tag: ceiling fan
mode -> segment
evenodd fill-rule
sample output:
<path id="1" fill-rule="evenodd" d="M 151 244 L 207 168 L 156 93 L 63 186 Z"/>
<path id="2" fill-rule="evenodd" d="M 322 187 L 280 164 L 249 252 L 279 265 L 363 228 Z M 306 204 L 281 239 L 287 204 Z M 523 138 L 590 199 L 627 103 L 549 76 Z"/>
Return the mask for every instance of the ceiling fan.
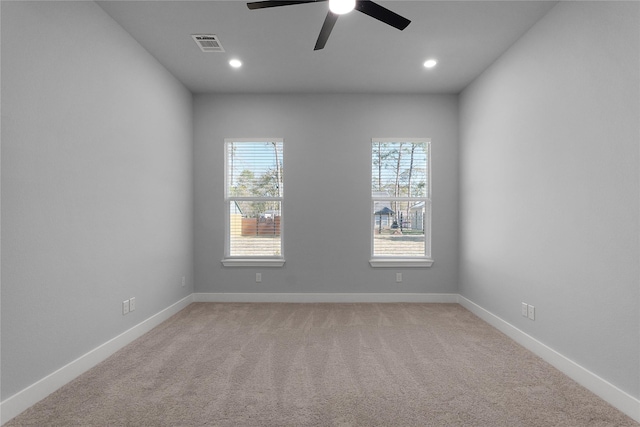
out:
<path id="1" fill-rule="evenodd" d="M 411 21 L 370 0 L 261 0 L 247 3 L 248 8 L 251 10 L 284 6 L 308 3 L 312 3 L 329 1 L 329 11 L 326 17 L 315 45 L 314 50 L 318 50 L 323 49 L 337 20 L 340 15 L 355 9 L 373 18 L 385 23 L 398 29 L 403 30 L 408 26 Z"/>

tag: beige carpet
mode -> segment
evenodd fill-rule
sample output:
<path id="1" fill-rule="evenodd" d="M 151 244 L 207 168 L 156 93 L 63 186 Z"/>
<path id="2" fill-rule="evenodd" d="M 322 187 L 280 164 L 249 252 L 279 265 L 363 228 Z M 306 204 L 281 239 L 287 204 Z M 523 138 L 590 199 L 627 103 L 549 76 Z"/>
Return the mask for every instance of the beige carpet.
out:
<path id="1" fill-rule="evenodd" d="M 456 304 L 273 304 L 195 303 L 11 421 L 6 426 L 439 426 L 634 426 L 638 424 Z"/>

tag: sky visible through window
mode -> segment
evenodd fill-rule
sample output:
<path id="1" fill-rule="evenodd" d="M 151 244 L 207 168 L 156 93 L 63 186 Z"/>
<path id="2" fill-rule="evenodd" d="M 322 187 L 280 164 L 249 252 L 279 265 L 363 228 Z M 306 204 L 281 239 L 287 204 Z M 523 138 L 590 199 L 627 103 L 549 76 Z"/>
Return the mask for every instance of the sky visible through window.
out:
<path id="1" fill-rule="evenodd" d="M 229 144 L 228 155 L 228 186 L 229 196 L 244 197 L 283 197 L 283 176 L 284 172 L 283 153 L 283 142 L 236 142 Z"/>
<path id="2" fill-rule="evenodd" d="M 372 146 L 372 193 L 385 193 L 390 196 L 399 197 L 429 197 L 427 175 L 427 143 L 423 142 L 374 142 Z"/>

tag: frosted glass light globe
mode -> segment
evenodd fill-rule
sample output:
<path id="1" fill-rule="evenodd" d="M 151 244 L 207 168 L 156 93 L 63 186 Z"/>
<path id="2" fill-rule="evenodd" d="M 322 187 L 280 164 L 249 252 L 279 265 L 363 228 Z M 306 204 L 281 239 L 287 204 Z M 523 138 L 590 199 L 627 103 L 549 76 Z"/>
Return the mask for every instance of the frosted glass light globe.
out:
<path id="1" fill-rule="evenodd" d="M 347 13 L 351 11 L 355 8 L 356 0 L 329 0 L 329 7 L 330 11 L 336 14 L 343 14 Z"/>

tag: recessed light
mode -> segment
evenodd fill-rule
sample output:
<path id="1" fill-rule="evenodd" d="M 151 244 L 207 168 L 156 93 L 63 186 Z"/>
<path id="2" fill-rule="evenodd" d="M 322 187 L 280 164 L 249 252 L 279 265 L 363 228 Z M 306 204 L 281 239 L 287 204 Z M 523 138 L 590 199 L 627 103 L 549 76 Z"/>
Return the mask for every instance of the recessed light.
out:
<path id="1" fill-rule="evenodd" d="M 430 59 L 426 61 L 425 60 L 424 64 L 423 64 L 425 68 L 432 68 L 436 66 L 437 65 L 437 61 L 434 59 Z"/>
<path id="2" fill-rule="evenodd" d="M 234 68 L 238 68 L 242 66 L 242 62 L 240 60 L 236 59 L 232 59 L 229 61 L 229 65 Z"/>

